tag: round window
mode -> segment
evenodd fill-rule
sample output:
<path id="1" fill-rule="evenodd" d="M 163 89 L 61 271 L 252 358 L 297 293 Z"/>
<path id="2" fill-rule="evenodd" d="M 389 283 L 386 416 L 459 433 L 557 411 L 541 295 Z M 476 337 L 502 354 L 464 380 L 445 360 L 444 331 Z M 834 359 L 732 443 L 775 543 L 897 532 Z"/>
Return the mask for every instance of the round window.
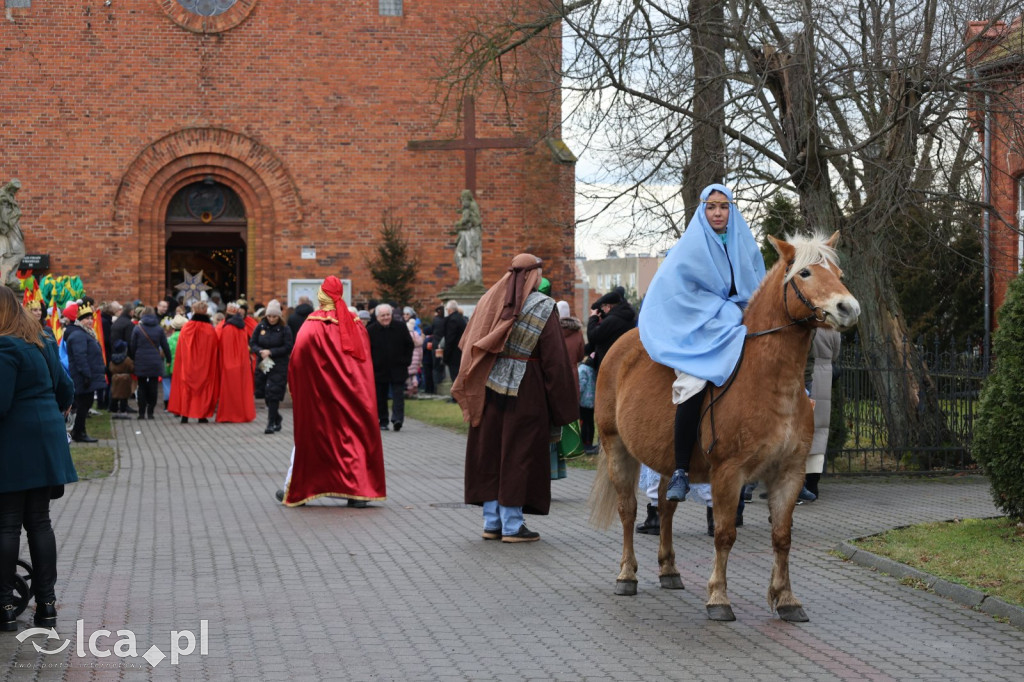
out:
<path id="1" fill-rule="evenodd" d="M 235 4 L 238 0 L 177 0 L 177 2 L 190 12 L 203 16 L 216 16 L 225 12 Z"/>
<path id="2" fill-rule="evenodd" d="M 164 13 L 176 24 L 188 31 L 201 34 L 217 34 L 231 29 L 242 23 L 253 11 L 259 0 L 156 0 Z"/>

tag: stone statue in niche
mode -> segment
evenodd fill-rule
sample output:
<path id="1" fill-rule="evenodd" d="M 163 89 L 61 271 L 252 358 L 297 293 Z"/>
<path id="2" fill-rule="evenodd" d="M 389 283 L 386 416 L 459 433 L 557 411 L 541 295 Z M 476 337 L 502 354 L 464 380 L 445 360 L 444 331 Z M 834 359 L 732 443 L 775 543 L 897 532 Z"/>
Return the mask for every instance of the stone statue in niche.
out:
<path id="1" fill-rule="evenodd" d="M 462 190 L 460 198 L 461 204 L 460 210 L 461 216 L 457 222 L 454 233 L 457 237 L 455 249 L 455 261 L 459 271 L 459 285 L 475 284 L 482 285 L 482 222 L 480 210 L 470 190 Z"/>
<path id="2" fill-rule="evenodd" d="M 23 233 L 20 226 L 21 211 L 14 196 L 21 187 L 20 180 L 13 179 L 0 188 L 0 283 L 15 286 L 19 284 L 16 274 L 26 253 Z"/>

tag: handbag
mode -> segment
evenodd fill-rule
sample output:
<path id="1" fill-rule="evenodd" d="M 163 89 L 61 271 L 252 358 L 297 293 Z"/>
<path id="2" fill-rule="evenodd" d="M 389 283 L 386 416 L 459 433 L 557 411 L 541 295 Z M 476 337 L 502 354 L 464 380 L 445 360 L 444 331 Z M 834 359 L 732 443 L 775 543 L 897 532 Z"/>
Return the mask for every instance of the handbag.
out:
<path id="1" fill-rule="evenodd" d="M 144 329 L 140 329 L 141 334 L 142 334 L 153 348 L 158 350 L 160 357 L 162 361 L 166 361 L 162 347 L 157 347 L 155 343 L 150 336 L 146 333 Z"/>
<path id="2" fill-rule="evenodd" d="M 558 444 L 559 453 L 564 457 L 576 457 L 584 453 L 584 449 L 581 434 L 580 420 L 577 420 L 561 427 L 561 438 Z"/>

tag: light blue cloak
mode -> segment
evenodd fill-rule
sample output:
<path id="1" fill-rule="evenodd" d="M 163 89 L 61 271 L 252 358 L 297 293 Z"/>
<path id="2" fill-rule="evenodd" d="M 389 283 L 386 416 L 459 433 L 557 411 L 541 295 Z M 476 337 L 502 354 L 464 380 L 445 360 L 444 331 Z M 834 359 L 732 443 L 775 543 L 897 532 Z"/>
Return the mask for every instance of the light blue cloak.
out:
<path id="1" fill-rule="evenodd" d="M 654 361 L 721 386 L 732 373 L 740 356 L 747 331 L 742 322 L 743 310 L 766 273 L 763 258 L 748 225 L 734 204 L 730 209 L 725 245 L 707 221 L 703 204 L 712 191 L 722 192 L 732 203 L 732 192 L 722 185 L 712 184 L 702 191 L 700 205 L 684 233 L 656 272 L 642 305 L 638 324 L 642 344 Z M 729 295 L 733 282 L 736 293 Z"/>

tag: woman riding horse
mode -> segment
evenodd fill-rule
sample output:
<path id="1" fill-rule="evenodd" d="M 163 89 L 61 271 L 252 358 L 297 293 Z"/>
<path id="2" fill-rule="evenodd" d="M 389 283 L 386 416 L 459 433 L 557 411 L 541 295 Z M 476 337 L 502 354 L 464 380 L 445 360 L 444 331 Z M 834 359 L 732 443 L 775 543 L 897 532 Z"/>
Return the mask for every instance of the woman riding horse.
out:
<path id="1" fill-rule="evenodd" d="M 642 344 L 652 359 L 675 370 L 677 378 L 672 388 L 675 411 L 675 469 L 666 492 L 666 500 L 683 501 L 689 489 L 690 458 L 697 438 L 701 406 L 707 381 L 721 387 L 734 370 L 741 353 L 747 329 L 742 322 L 743 312 L 766 272 L 762 255 L 748 225 L 734 205 L 732 193 L 723 185 L 711 184 L 702 191 L 700 207 L 691 220 L 686 231 L 669 253 L 653 278 L 640 313 L 639 328 Z"/>

